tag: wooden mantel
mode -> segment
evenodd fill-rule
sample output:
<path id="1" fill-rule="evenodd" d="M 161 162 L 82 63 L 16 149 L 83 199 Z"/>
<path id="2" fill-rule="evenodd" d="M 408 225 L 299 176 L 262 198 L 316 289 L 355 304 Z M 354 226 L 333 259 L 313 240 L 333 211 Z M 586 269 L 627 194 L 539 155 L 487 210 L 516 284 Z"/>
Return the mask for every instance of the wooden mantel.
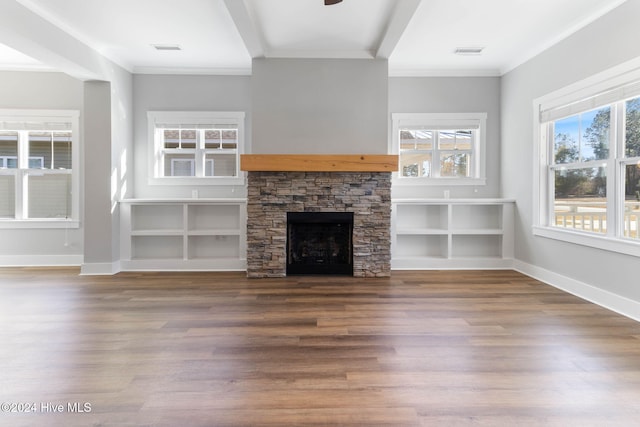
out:
<path id="1" fill-rule="evenodd" d="M 245 154 L 240 157 L 240 169 L 244 171 L 283 172 L 392 172 L 398 170 L 398 155 L 363 154 L 341 155 L 334 154 L 330 155 L 314 154 Z"/>

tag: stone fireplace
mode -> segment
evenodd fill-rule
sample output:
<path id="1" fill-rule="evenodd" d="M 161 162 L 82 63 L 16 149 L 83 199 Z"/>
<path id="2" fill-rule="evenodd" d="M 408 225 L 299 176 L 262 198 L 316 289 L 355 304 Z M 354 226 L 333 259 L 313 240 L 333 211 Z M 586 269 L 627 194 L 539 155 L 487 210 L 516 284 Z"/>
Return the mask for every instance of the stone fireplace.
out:
<path id="1" fill-rule="evenodd" d="M 352 247 L 352 269 L 354 277 L 386 277 L 390 275 L 391 173 L 397 166 L 397 157 L 382 155 L 355 155 L 333 156 L 309 155 L 244 155 L 242 159 L 241 169 L 248 171 L 247 230 L 247 275 L 252 278 L 281 277 L 287 275 L 287 214 L 300 212 L 353 213 Z"/>

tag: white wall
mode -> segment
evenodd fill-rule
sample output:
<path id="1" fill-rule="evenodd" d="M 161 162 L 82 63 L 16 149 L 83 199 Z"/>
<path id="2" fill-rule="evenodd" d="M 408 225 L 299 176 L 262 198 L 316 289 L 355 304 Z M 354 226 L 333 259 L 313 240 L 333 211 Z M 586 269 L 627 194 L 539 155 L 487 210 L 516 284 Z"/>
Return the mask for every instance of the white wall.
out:
<path id="1" fill-rule="evenodd" d="M 147 130 L 147 111 L 245 111 L 245 152 L 251 152 L 252 119 L 251 84 L 248 76 L 159 75 L 134 75 L 133 82 L 134 124 L 134 145 L 133 149 L 134 165 L 134 184 L 133 195 L 137 198 L 170 198 L 191 197 L 192 190 L 197 189 L 201 198 L 214 197 L 246 197 L 245 186 L 217 186 L 205 185 L 195 186 L 149 185 L 149 138 Z"/>
<path id="2" fill-rule="evenodd" d="M 116 263 L 120 258 L 120 219 L 118 201 L 130 197 L 133 193 L 133 113 L 133 75 L 120 67 L 114 66 L 110 70 L 111 114 L 111 138 L 109 188 L 110 216 L 112 233 L 111 262 Z"/>
<path id="3" fill-rule="evenodd" d="M 552 240 L 532 235 L 533 145 L 533 100 L 539 97 L 624 62 L 640 56 L 640 27 L 637 20 L 640 15 L 640 0 L 629 0 L 611 12 L 567 39 L 505 75 L 502 80 L 502 182 L 503 196 L 517 199 L 515 246 L 515 258 L 524 263 L 620 296 L 640 301 L 640 288 L 638 284 L 640 259 L 633 257 Z"/>
<path id="4" fill-rule="evenodd" d="M 253 123 L 253 153 L 266 154 L 288 154 L 292 153 L 315 154 L 357 154 L 362 153 L 383 154 L 387 152 L 388 100 L 388 64 L 386 60 L 350 59 L 254 59 L 252 79 Z"/>
<path id="5" fill-rule="evenodd" d="M 441 186 L 401 187 L 396 185 L 392 189 L 394 198 L 443 197 L 443 190 L 449 190 L 451 197 L 498 197 L 500 193 L 500 77 L 395 77 L 389 79 L 389 110 L 391 114 L 396 113 L 487 113 L 486 142 L 486 185 L 478 186 Z"/>
<path id="6" fill-rule="evenodd" d="M 15 109 L 64 109 L 81 111 L 83 107 L 83 82 L 61 73 L 39 72 L 24 72 L 2 71 L 0 75 L 0 108 Z M 83 225 L 81 212 L 80 228 L 70 229 L 0 229 L 0 241 L 5 242 L 0 248 L 0 265 L 53 264 L 60 263 L 69 264 L 77 264 L 82 260 L 83 250 Z M 79 202 L 82 204 L 82 195 Z"/>

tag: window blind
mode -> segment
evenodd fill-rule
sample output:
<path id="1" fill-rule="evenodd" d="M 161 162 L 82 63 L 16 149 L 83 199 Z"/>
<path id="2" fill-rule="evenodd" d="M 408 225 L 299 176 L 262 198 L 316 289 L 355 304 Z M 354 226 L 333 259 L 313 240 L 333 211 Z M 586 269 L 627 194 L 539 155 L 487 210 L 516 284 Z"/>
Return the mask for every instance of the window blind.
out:
<path id="1" fill-rule="evenodd" d="M 620 101 L 635 97 L 640 95 L 640 80 L 632 83 L 626 84 L 597 93 L 597 94 L 558 106 L 551 106 L 549 107 L 541 106 L 540 113 L 540 122 L 546 122 L 553 121 L 588 111 Z"/>
<path id="2" fill-rule="evenodd" d="M 427 125 L 423 124 L 419 125 L 403 125 L 401 122 L 399 125 L 400 130 L 422 130 L 426 131 L 431 130 L 450 130 L 448 131 L 457 130 L 476 130 L 480 128 L 480 124 L 447 124 Z"/>
<path id="3" fill-rule="evenodd" d="M 72 123 L 68 122 L 48 122 L 26 121 L 19 121 L 0 121 L 0 130 L 6 130 L 19 131 L 23 130 L 30 131 L 72 131 Z"/>

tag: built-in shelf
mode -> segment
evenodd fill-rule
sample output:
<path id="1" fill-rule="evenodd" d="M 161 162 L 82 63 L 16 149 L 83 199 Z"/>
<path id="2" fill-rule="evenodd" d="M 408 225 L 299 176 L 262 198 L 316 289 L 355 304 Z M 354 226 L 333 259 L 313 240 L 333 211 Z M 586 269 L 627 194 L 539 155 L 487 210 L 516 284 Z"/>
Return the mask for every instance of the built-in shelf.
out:
<path id="1" fill-rule="evenodd" d="M 173 200 L 151 199 L 134 199 L 121 201 L 122 234 L 121 238 L 122 270 L 246 270 L 246 199 L 187 199 Z M 393 269 L 508 268 L 512 267 L 514 201 L 501 199 L 392 199 L 391 264 Z"/>
<path id="2" fill-rule="evenodd" d="M 121 202 L 121 215 L 123 227 L 121 237 L 122 269 L 126 271 L 147 270 L 246 270 L 246 199 L 130 199 Z"/>
<path id="3" fill-rule="evenodd" d="M 503 199 L 393 199 L 392 205 L 392 269 L 496 268 L 510 268 L 513 257 L 513 223 L 514 201 Z"/>

